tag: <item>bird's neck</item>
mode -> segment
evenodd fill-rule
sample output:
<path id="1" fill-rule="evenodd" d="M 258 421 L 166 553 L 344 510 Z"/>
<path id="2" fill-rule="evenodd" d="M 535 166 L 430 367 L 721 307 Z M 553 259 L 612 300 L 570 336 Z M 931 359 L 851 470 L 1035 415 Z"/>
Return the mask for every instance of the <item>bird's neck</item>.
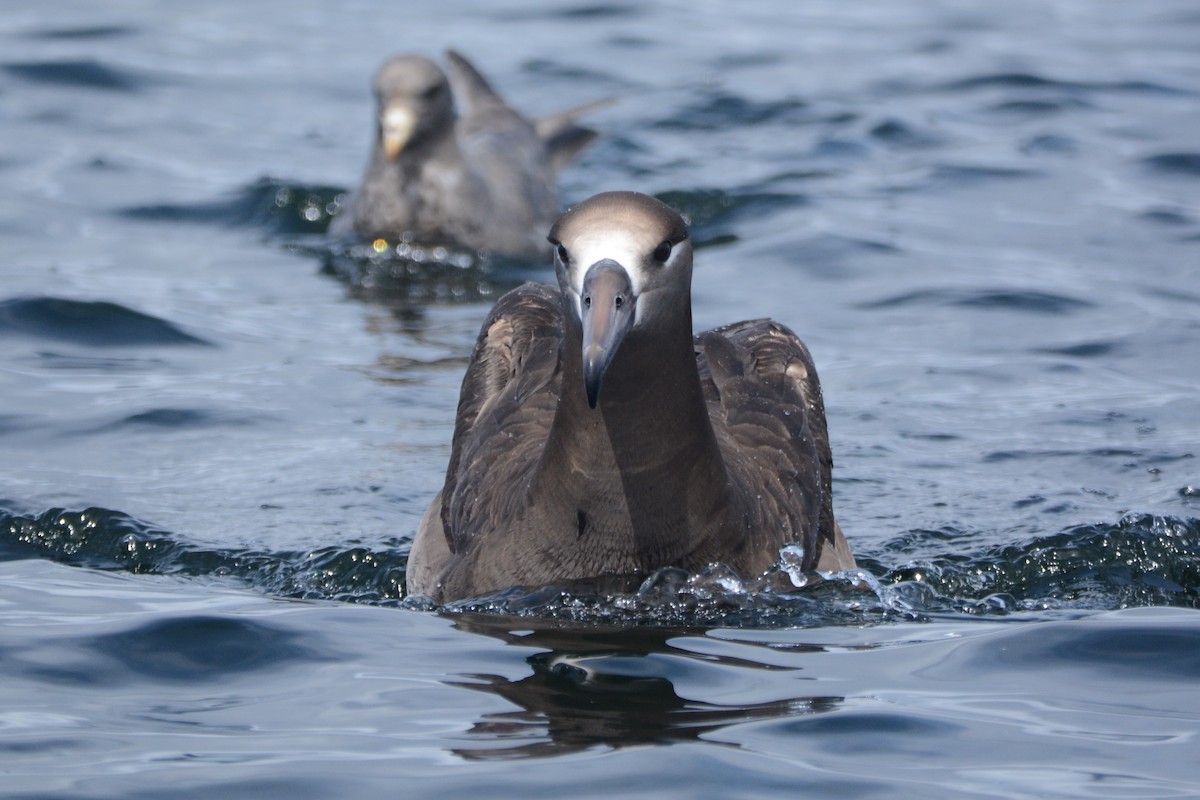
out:
<path id="1" fill-rule="evenodd" d="M 724 465 L 709 417 L 696 364 L 689 311 L 686 319 L 651 335 L 633 329 L 620 346 L 605 375 L 595 410 L 587 405 L 581 361 L 581 333 L 569 323 L 563 349 L 561 398 L 536 479 L 540 491 L 548 491 L 562 503 L 579 505 L 579 513 L 601 525 L 628 533 L 634 550 L 654 550 L 651 559 L 673 558 L 680 549 L 694 546 L 697 535 L 695 518 L 698 509 L 708 509 L 710 517 L 723 508 L 727 482 Z"/>

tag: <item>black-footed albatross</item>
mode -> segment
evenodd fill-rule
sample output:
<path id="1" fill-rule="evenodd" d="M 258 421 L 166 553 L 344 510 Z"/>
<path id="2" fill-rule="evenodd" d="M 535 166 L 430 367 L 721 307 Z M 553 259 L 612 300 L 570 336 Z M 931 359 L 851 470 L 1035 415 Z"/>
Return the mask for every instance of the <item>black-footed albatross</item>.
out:
<path id="1" fill-rule="evenodd" d="M 373 86 L 377 102 L 376 135 L 362 182 L 329 227 L 332 235 L 455 246 L 523 258 L 543 258 L 549 251 L 544 235 L 559 213 L 556 185 L 559 172 L 598 135 L 574 122 L 582 114 L 610 101 L 604 100 L 531 121 L 510 107 L 467 60 L 452 50 L 445 54 L 450 79 L 430 58 L 404 54 L 387 60 L 374 75 Z"/>
<path id="2" fill-rule="evenodd" d="M 528 283 L 502 296 L 485 320 L 463 382 L 445 485 L 421 521 L 408 564 L 408 591 L 444 602 L 516 586 L 537 587 L 611 575 L 643 576 L 668 565 L 696 572 L 713 562 L 725 562 L 744 577 L 756 577 L 778 560 L 782 546 L 801 546 L 804 570 L 836 571 L 854 568 L 854 558 L 832 512 L 830 451 L 822 395 L 813 361 L 801 340 L 784 326 L 766 319 L 734 323 L 693 337 L 691 308 L 692 244 L 682 216 L 656 199 L 632 191 L 597 194 L 563 214 L 550 231 L 559 288 Z"/>

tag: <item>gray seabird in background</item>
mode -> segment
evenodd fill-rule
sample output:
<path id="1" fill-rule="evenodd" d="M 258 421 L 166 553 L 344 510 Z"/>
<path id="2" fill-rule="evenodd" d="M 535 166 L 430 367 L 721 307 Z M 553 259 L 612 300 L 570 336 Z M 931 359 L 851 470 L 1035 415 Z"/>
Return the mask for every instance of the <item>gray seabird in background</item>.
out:
<path id="1" fill-rule="evenodd" d="M 392 57 L 377 70 L 373 83 L 377 104 L 377 132 L 362 182 L 330 226 L 330 234 L 396 242 L 409 239 L 418 243 L 494 252 L 520 258 L 542 258 L 548 251 L 544 234 L 560 212 L 555 184 L 559 173 L 598 133 L 574 123 L 580 115 L 610 101 L 604 100 L 531 121 L 510 107 L 465 58 L 451 50 L 445 54 L 450 79 L 432 60 L 411 54 Z"/>
<path id="2" fill-rule="evenodd" d="M 853 569 L 855 561 L 832 512 L 830 450 L 822 396 L 814 364 L 804 344 L 788 328 L 770 320 L 739 322 L 693 337 L 691 310 L 692 246 L 684 219 L 658 200 L 630 191 L 596 195 L 563 215 L 551 230 L 559 288 L 529 283 L 502 296 L 484 322 L 463 382 L 445 485 L 420 524 L 407 568 L 408 591 L 444 602 L 516 586 L 536 587 L 608 576 L 642 576 L 672 565 L 695 572 L 721 561 L 749 579 L 770 568 L 787 544 L 801 547 L 803 570 Z"/>

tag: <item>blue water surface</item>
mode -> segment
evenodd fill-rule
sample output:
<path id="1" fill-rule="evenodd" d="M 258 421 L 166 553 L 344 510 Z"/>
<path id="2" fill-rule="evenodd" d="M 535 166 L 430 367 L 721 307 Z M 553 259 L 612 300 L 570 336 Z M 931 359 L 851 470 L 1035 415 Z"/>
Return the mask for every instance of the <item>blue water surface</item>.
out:
<path id="1" fill-rule="evenodd" d="M 1080 0 L 701 3 L 209 3 L 66 2 L 9 7 L 0 17 L 0 783 L 0 796 L 25 798 L 628 797 L 1195 797 L 1200 662 L 1200 12 L 1190 0 L 1126 3 Z M 795 587 L 786 578 L 665 572 L 625 595 L 513 591 L 437 609 L 403 594 L 410 537 L 444 475 L 459 383 L 479 324 L 497 294 L 523 280 L 550 280 L 550 267 L 429 249 L 377 254 L 328 240 L 323 232 L 361 171 L 372 131 L 369 75 L 383 58 L 404 50 L 435 56 L 446 46 L 464 51 L 514 104 L 532 116 L 611 95 L 619 102 L 588 117 L 602 135 L 562 176 L 563 203 L 617 187 L 654 193 L 688 215 L 697 245 L 694 295 L 697 327 L 771 315 L 809 343 L 823 382 L 835 460 L 835 510 L 864 571 Z"/>

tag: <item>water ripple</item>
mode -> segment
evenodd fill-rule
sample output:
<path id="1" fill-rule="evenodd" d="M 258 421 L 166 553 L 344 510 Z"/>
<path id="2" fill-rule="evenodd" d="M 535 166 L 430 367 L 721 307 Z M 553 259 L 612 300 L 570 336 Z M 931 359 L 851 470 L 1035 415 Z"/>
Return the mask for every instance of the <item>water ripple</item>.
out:
<path id="1" fill-rule="evenodd" d="M 768 190 L 761 187 L 747 187 L 736 190 L 709 189 L 671 190 L 658 193 L 657 198 L 679 211 L 688 221 L 697 248 L 730 243 L 739 239 L 734 232 L 735 224 L 749 217 L 760 218 L 782 211 L 803 206 L 808 202 L 803 195 Z"/>
<path id="2" fill-rule="evenodd" d="M 306 234 L 323 234 L 341 207 L 345 194 L 343 189 L 336 187 L 290 183 L 269 177 L 262 177 L 220 199 L 195 203 L 162 203 L 129 207 L 117 212 L 125 218 L 169 223 L 223 224 L 260 227 L 269 235 L 285 237 Z"/>
<path id="3" fill-rule="evenodd" d="M 402 597 L 404 568 L 407 554 L 397 542 L 378 550 L 362 547 L 332 547 L 302 552 L 268 552 L 232 549 L 208 550 L 193 545 L 168 532 L 157 529 L 115 511 L 93 508 L 75 512 L 53 509 L 32 518 L 0 512 L 0 560 L 39 557 L 77 566 L 137 573 L 217 577 L 238 580 L 273 594 L 290 597 L 368 602 L 398 601 Z"/>
<path id="4" fill-rule="evenodd" d="M 673 131 L 710 130 L 763 125 L 777 122 L 800 123 L 812 121 L 817 118 L 804 101 L 794 98 L 766 101 L 756 101 L 731 93 L 711 93 L 703 99 L 653 124 L 654 128 Z"/>
<path id="5" fill-rule="evenodd" d="M 1093 341 L 1055 347 L 1034 348 L 1033 352 L 1042 354 L 1064 356 L 1075 358 L 1096 358 L 1111 355 L 1120 350 L 1121 346 L 1117 343 L 1106 341 Z"/>
<path id="6" fill-rule="evenodd" d="M 1074 526 L 1058 533 L 973 551 L 970 534 L 957 530 L 910 531 L 886 543 L 880 552 L 862 555 L 859 570 L 823 575 L 795 573 L 786 559 L 762 576 L 746 580 L 721 564 L 695 574 L 668 567 L 643 580 L 618 578 L 531 590 L 518 588 L 447 605 L 441 611 L 454 615 L 482 614 L 625 625 L 755 627 L 851 625 L 897 619 L 923 619 L 940 615 L 998 616 L 1052 609 L 1106 610 L 1131 606 L 1175 606 L 1200 608 L 1200 520 L 1132 514 L 1116 523 Z M 53 509 L 33 518 L 0 511 L 0 561 L 36 557 L 89 568 L 234 580 L 278 596 L 395 605 L 402 600 L 407 546 L 396 540 L 381 547 L 335 546 L 302 552 L 204 549 L 114 511 L 96 509 L 74 512 Z M 417 596 L 403 601 L 411 609 L 434 610 L 428 599 Z"/>
<path id="7" fill-rule="evenodd" d="M 1155 170 L 1162 173 L 1189 177 L 1200 177 L 1200 152 L 1174 152 L 1150 156 L 1143 159 L 1143 163 Z"/>
<path id="8" fill-rule="evenodd" d="M 0 65 L 0 69 L 17 78 L 30 83 L 125 92 L 135 92 L 152 85 L 153 81 L 130 71 L 110 66 L 94 60 L 60 60 L 37 62 L 14 62 Z"/>
<path id="9" fill-rule="evenodd" d="M 1007 100 L 990 106 L 989 110 L 998 114 L 1016 115 L 1034 117 L 1040 117 L 1054 115 L 1070 110 L 1092 109 L 1093 105 L 1079 98 L 1069 97 L 1065 98 L 1027 98 Z"/>
<path id="10" fill-rule="evenodd" d="M 1079 143 L 1074 137 L 1058 134 L 1038 134 L 1021 143 L 1019 148 L 1022 153 L 1029 155 L 1041 155 L 1056 156 L 1073 155 L 1079 151 Z"/>
<path id="11" fill-rule="evenodd" d="M 499 18 L 515 20 L 533 18 L 557 19 L 572 21 L 587 21 L 598 22 L 602 20 L 621 19 L 632 19 L 643 15 L 644 8 L 636 4 L 610 3 L 593 3 L 558 9 L 541 9 L 537 11 L 505 12 L 498 14 Z"/>
<path id="12" fill-rule="evenodd" d="M 189 616 L 148 622 L 130 630 L 96 637 L 90 644 L 90 649 L 116 663 L 132 676 L 185 683 L 222 681 L 235 674 L 253 671 L 274 670 L 291 661 L 312 662 L 316 657 L 316 650 L 301 644 L 302 634 L 278 629 L 263 622 L 227 617 Z"/>
<path id="13" fill-rule="evenodd" d="M 138 29 L 130 26 L 115 24 L 96 25 L 73 27 L 40 29 L 24 34 L 26 38 L 35 39 L 58 40 L 92 40 L 118 38 L 139 33 Z"/>
<path id="14" fill-rule="evenodd" d="M 944 190 L 971 186 L 998 181 L 1006 181 L 1039 177 L 1045 174 L 1041 170 L 1018 167 L 966 164 L 937 163 L 911 181 L 896 184 L 888 188 L 890 192 L 898 194 L 917 191 Z"/>
<path id="15" fill-rule="evenodd" d="M 1159 207 L 1150 209 L 1138 214 L 1138 218 L 1157 224 L 1174 228 L 1192 225 L 1196 221 L 1184 211 L 1176 208 Z"/>
<path id="16" fill-rule="evenodd" d="M 189 616 L 153 620 L 123 631 L 105 631 L 59 647 L 61 658 L 53 664 L 26 661 L 18 651 L 7 658 L 16 676 L 47 683 L 79 687 L 111 688 L 143 684 L 146 680 L 188 685 L 222 682 L 242 673 L 278 670 L 295 661 L 313 662 L 327 660 L 301 641 L 309 636 L 279 629 L 262 622 L 226 616 Z"/>
<path id="17" fill-rule="evenodd" d="M 81 301 L 43 296 L 0 301 L 0 334 L 20 334 L 96 347 L 117 346 L 210 345 L 206 341 L 187 333 L 169 321 L 139 312 L 115 303 L 104 301 Z"/>
<path id="18" fill-rule="evenodd" d="M 161 431 L 188 429 L 192 430 L 224 426 L 242 426 L 257 424 L 262 419 L 246 415 L 238 415 L 224 412 L 187 408 L 154 408 L 128 416 L 86 431 L 93 434 L 120 431 L 152 430 Z"/>
<path id="19" fill-rule="evenodd" d="M 901 120 L 893 118 L 889 118 L 880 122 L 870 129 L 869 134 L 872 138 L 893 147 L 914 148 L 921 148 L 934 147 L 942 144 L 942 138 Z"/>
<path id="20" fill-rule="evenodd" d="M 1134 606 L 1173 605 L 1200 609 L 1200 520 L 1132 514 L 1115 524 L 1080 525 L 1021 544 L 1004 545 L 977 555 L 937 556 L 919 559 L 889 573 L 884 581 L 898 586 L 913 580 L 929 588 L 932 594 L 946 599 L 976 597 L 975 611 L 984 614 L 1000 608 L 1039 607 L 1110 609 Z M 899 550 L 915 546 L 920 539 L 911 538 L 895 545 Z M 971 612 L 972 607 L 959 605 L 959 610 Z"/>
<path id="21" fill-rule="evenodd" d="M 1063 314 L 1073 312 L 1093 306 L 1089 302 L 1068 296 L 1033 290 L 993 289 L 924 289 L 859 304 L 858 308 L 870 310 L 909 307 L 934 306 L 955 306 L 960 307 L 1019 311 L 1044 314 Z"/>
<path id="22" fill-rule="evenodd" d="M 991 88 L 1014 89 L 1053 89 L 1073 91 L 1096 91 L 1150 94 L 1190 95 L 1194 92 L 1155 82 L 1138 80 L 1105 82 L 1101 81 L 1087 82 L 1056 79 L 1029 72 L 1003 72 L 977 75 L 940 84 L 935 88 L 942 91 L 965 92 Z"/>

